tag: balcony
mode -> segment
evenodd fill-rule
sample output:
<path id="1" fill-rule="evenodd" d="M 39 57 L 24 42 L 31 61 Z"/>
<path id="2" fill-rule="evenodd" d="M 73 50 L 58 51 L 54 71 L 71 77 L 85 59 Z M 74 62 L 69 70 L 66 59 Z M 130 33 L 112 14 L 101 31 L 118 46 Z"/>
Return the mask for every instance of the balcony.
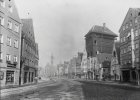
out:
<path id="1" fill-rule="evenodd" d="M 11 64 L 11 61 L 9 60 L 5 61 L 8 63 L 6 64 Z"/>
<path id="2" fill-rule="evenodd" d="M 16 66 L 18 63 L 17 62 L 13 62 L 14 65 Z"/>

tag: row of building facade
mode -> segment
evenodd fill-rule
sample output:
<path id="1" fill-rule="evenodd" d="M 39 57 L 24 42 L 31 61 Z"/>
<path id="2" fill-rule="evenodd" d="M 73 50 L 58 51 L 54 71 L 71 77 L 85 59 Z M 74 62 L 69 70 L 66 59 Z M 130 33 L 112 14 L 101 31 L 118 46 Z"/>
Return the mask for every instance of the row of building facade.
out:
<path id="1" fill-rule="evenodd" d="M 67 75 L 72 76 L 76 76 L 83 77 L 88 79 L 103 80 L 119 80 L 123 82 L 134 82 L 139 84 L 140 74 L 140 8 L 130 8 L 128 11 L 126 16 L 120 28 L 119 33 L 120 33 L 119 37 L 119 41 L 117 41 L 117 39 L 118 35 L 117 35 L 108 28 L 107 28 L 105 23 L 101 26 L 96 25 L 92 27 L 89 31 L 85 36 L 85 49 L 83 53 L 82 52 L 80 58 L 79 56 L 79 52 L 77 57 L 75 57 L 68 62 L 60 65 L 57 67 L 62 69 L 57 72 L 62 74 L 66 72 Z M 67 69 L 67 71 L 64 70 Z"/>
<path id="2" fill-rule="evenodd" d="M 36 81 L 34 79 L 37 75 L 38 63 L 39 59 L 38 50 L 38 45 L 35 41 L 34 32 L 33 23 L 32 19 L 20 19 L 14 0 L 0 0 L 0 83 L 1 87 L 14 86 L 33 83 Z"/>

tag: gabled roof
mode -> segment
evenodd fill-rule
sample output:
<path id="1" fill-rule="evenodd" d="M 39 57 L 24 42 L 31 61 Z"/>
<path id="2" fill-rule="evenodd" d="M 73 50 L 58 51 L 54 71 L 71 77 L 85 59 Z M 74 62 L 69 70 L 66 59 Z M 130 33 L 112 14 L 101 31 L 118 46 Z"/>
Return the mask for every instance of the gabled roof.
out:
<path id="1" fill-rule="evenodd" d="M 129 9 L 125 17 L 121 26 L 119 30 L 119 34 L 121 30 L 123 25 L 125 25 L 127 21 L 128 21 L 131 16 L 134 17 L 135 17 L 137 13 L 135 13 L 140 11 L 140 8 L 129 8 Z"/>
<path id="2" fill-rule="evenodd" d="M 94 26 L 93 26 L 85 36 L 85 37 L 90 34 L 93 33 L 98 33 L 106 35 L 115 36 L 113 37 L 118 37 L 116 34 L 106 27 L 104 26 L 100 26 L 96 25 Z"/>
<path id="3" fill-rule="evenodd" d="M 22 30 L 22 34 L 23 34 L 29 38 L 31 39 L 29 40 L 35 41 L 34 32 L 33 24 L 33 20 L 31 19 L 22 19 L 22 23 L 23 25 Z"/>
<path id="4" fill-rule="evenodd" d="M 6 15 L 11 18 L 18 22 L 18 23 L 22 23 L 21 22 L 16 6 L 14 0 L 5 0 L 5 4 L 6 4 L 5 8 L 3 9 L 0 8 L 0 11 L 4 12 L 5 14 Z M 9 6 L 13 7 L 12 8 L 12 12 L 9 12 L 8 8 L 9 10 Z M 6 11 L 5 9 L 6 7 Z"/>

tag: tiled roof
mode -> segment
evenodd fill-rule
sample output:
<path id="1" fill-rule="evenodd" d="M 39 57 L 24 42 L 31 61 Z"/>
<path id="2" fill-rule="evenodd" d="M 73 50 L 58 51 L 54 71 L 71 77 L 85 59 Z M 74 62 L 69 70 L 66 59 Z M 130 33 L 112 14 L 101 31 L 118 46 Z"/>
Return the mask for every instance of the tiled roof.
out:
<path id="1" fill-rule="evenodd" d="M 96 26 L 93 26 L 85 36 L 85 38 L 88 34 L 93 33 L 98 33 L 106 35 L 110 35 L 116 37 L 118 37 L 116 34 L 106 27 L 102 26 L 94 25 Z"/>
<path id="2" fill-rule="evenodd" d="M 135 17 L 136 17 L 137 13 L 139 13 L 140 12 L 140 8 L 129 8 L 129 9 L 126 15 L 125 16 L 125 17 L 119 30 L 120 34 L 121 32 L 121 28 L 122 30 L 123 25 L 125 25 L 129 19 L 130 16 Z"/>
<path id="3" fill-rule="evenodd" d="M 35 41 L 34 32 L 33 24 L 33 20 L 31 19 L 22 19 L 22 25 L 23 23 L 22 29 L 22 33 L 23 31 L 22 35 L 24 32 L 25 36 L 26 36 L 32 40 L 33 41 Z"/>

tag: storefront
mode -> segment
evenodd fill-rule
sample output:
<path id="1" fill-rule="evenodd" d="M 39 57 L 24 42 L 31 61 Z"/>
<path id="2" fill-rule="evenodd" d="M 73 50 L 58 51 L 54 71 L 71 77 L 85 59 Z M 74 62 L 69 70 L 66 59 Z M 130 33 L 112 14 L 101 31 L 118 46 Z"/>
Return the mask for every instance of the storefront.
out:
<path id="1" fill-rule="evenodd" d="M 23 68 L 22 75 L 22 81 L 23 83 L 21 84 L 31 84 L 36 82 L 35 79 L 35 78 L 37 75 L 37 69 L 32 67 L 26 66 Z"/>

